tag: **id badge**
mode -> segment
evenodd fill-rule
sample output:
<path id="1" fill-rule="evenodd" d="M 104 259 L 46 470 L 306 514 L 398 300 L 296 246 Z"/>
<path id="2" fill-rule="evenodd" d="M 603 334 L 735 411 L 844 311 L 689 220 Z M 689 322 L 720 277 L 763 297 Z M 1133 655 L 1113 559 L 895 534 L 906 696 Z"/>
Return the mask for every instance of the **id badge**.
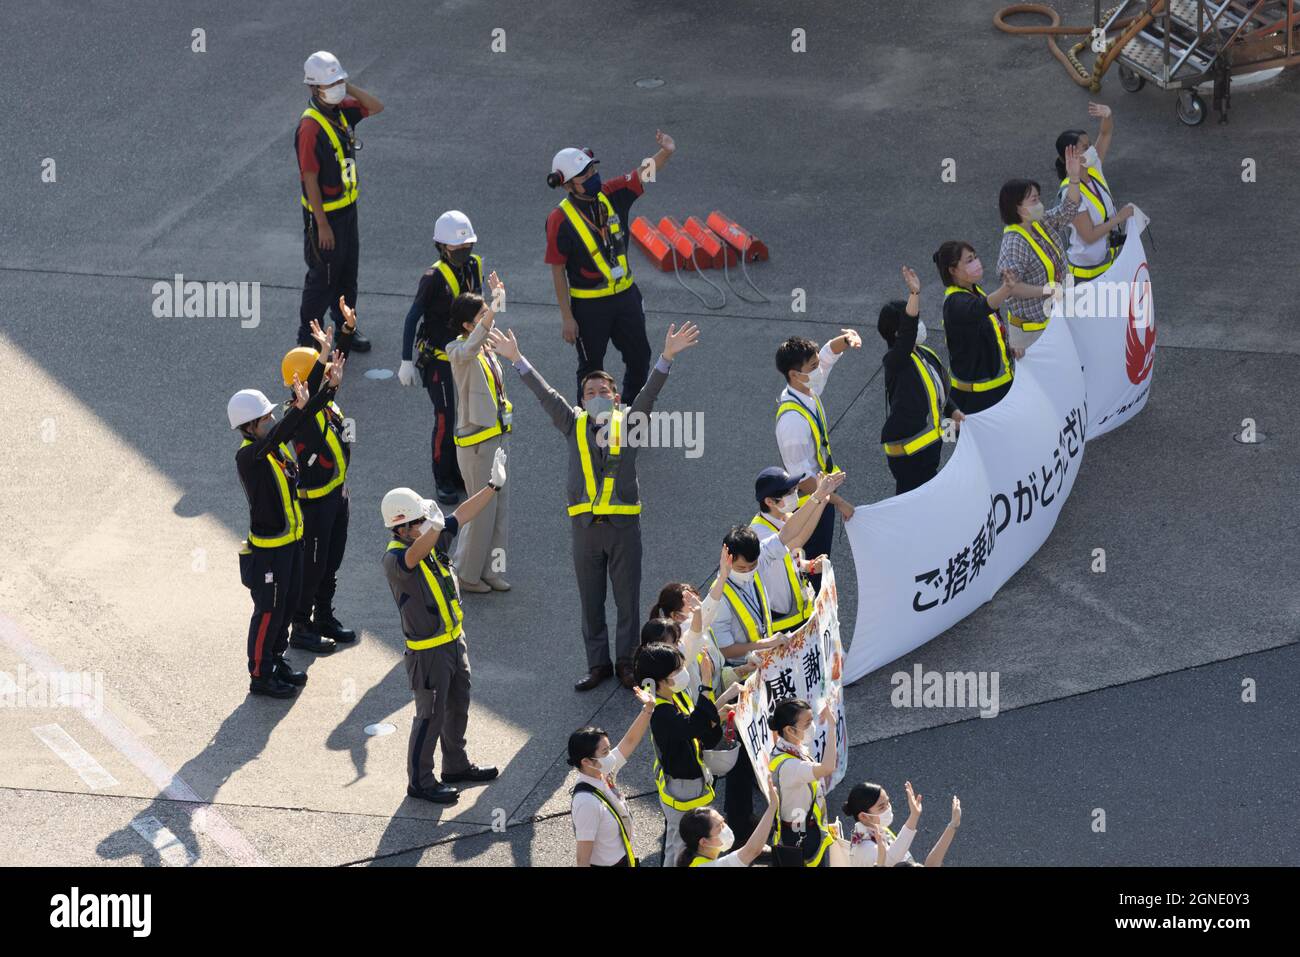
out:
<path id="1" fill-rule="evenodd" d="M 512 412 L 503 412 L 501 416 L 502 424 L 504 428 L 510 428 L 512 421 Z"/>
<path id="2" fill-rule="evenodd" d="M 611 275 L 613 279 L 621 279 L 624 275 L 624 270 L 620 263 L 619 265 L 614 265 L 611 269 Z"/>

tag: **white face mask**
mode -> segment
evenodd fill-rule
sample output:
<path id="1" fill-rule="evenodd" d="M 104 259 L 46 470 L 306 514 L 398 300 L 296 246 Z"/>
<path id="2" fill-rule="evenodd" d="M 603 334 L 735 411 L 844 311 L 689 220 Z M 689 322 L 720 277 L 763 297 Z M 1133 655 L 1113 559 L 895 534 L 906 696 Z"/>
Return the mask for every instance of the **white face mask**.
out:
<path id="1" fill-rule="evenodd" d="M 342 102 L 346 95 L 346 84 L 341 82 L 321 90 L 320 99 L 325 103 L 331 105 L 336 105 Z"/>
<path id="2" fill-rule="evenodd" d="M 719 836 L 718 853 L 723 854 L 729 851 L 734 845 L 735 835 L 731 828 L 724 823 L 723 828 Z"/>
<path id="3" fill-rule="evenodd" d="M 671 675 L 669 679 L 671 690 L 676 693 L 686 690 L 689 680 L 689 675 L 685 668 L 683 668 Z"/>
<path id="4" fill-rule="evenodd" d="M 1086 167 L 1096 167 L 1100 162 L 1098 153 L 1095 146 L 1090 146 L 1084 153 L 1082 158 Z"/>
<path id="5" fill-rule="evenodd" d="M 584 409 L 591 416 L 598 419 L 603 416 L 608 417 L 614 409 L 614 402 L 612 398 L 601 396 L 594 396 L 583 400 L 583 405 Z"/>
<path id="6" fill-rule="evenodd" d="M 788 514 L 797 510 L 798 506 L 798 498 L 797 493 L 791 492 L 781 499 L 779 505 L 782 511 Z"/>
<path id="7" fill-rule="evenodd" d="M 927 339 L 927 330 L 923 321 L 918 320 L 918 325 L 916 341 L 916 345 L 921 345 L 925 343 Z"/>
<path id="8" fill-rule="evenodd" d="M 599 766 L 601 774 L 612 774 L 615 770 L 615 758 L 612 751 L 604 755 L 595 758 Z"/>
<path id="9" fill-rule="evenodd" d="M 756 569 L 745 572 L 738 571 L 733 569 L 730 574 L 730 579 L 739 584 L 746 585 L 752 584 L 756 571 Z"/>
<path id="10" fill-rule="evenodd" d="M 880 827 L 887 828 L 892 824 L 893 816 L 892 806 L 882 814 L 878 816 L 877 821 Z"/>
<path id="11" fill-rule="evenodd" d="M 1045 212 L 1045 208 L 1041 201 L 1038 201 L 1033 204 L 1025 207 L 1025 211 L 1030 221 L 1037 221 L 1041 220 Z"/>

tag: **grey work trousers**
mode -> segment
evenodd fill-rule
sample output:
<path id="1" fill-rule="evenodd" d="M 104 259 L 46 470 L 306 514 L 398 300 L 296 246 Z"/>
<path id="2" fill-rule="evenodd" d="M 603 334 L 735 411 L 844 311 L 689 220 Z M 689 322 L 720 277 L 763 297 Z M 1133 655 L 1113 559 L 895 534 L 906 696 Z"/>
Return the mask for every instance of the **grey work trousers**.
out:
<path id="1" fill-rule="evenodd" d="M 433 648 L 406 652 L 405 663 L 414 696 L 416 709 L 408 746 L 408 776 L 410 785 L 416 788 L 430 788 L 438 782 L 434 772 L 434 749 L 441 741 L 443 772 L 456 774 L 471 766 L 466 751 L 466 734 L 471 689 L 470 670 L 466 641 L 462 638 Z"/>
<path id="2" fill-rule="evenodd" d="M 582 630 L 588 669 L 610 665 L 605 608 L 608 581 L 612 584 L 617 611 L 616 636 L 615 640 L 617 661 L 631 663 L 639 644 L 639 611 L 642 553 L 642 545 L 639 519 L 620 526 L 606 520 L 584 525 L 581 517 L 572 520 L 572 553 L 582 612 Z"/>
<path id="3" fill-rule="evenodd" d="M 491 499 L 481 512 L 458 532 L 453 558 L 461 581 L 472 583 L 503 578 L 508 522 L 508 499 L 510 485 L 508 481 Z M 457 447 L 456 456 L 459 468 L 464 480 L 468 497 L 487 487 L 496 450 L 503 447 L 509 452 L 506 436 L 496 436 L 471 446 Z"/>

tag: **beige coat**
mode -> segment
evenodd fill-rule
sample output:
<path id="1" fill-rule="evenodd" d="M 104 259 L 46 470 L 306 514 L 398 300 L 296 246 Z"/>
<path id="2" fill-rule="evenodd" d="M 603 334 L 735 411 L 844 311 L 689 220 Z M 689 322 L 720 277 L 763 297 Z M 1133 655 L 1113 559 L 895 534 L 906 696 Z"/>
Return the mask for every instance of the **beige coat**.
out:
<path id="1" fill-rule="evenodd" d="M 487 328 L 477 323 L 469 335 L 450 341 L 445 349 L 452 368 L 455 393 L 456 422 L 454 434 L 459 437 L 470 435 L 497 424 L 497 409 L 478 358 L 479 349 L 486 338 Z M 503 402 L 507 392 L 503 366 L 496 354 L 488 353 L 489 361 L 497 364 L 501 383 Z"/>

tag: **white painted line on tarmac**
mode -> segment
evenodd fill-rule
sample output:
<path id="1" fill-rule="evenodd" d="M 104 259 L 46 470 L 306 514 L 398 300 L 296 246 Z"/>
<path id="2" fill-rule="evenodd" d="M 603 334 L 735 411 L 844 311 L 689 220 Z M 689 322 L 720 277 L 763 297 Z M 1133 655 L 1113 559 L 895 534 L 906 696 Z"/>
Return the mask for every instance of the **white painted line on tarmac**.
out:
<path id="1" fill-rule="evenodd" d="M 253 848 L 238 830 L 227 821 L 130 731 L 116 715 L 106 707 L 101 710 L 90 709 L 79 703 L 76 708 L 111 744 L 153 783 L 165 798 L 186 803 L 179 809 L 190 816 L 193 831 L 206 833 L 236 864 L 243 866 L 269 866 L 268 862 Z M 67 671 L 21 631 L 17 624 L 7 617 L 0 615 L 0 641 L 26 660 L 33 669 L 47 673 L 62 673 Z"/>
<path id="2" fill-rule="evenodd" d="M 73 769 L 92 790 L 102 790 L 116 787 L 120 784 L 115 777 L 101 765 L 58 724 L 54 723 L 31 728 L 32 732 L 60 758 Z"/>
<path id="3" fill-rule="evenodd" d="M 155 817 L 151 815 L 143 815 L 130 822 L 130 826 L 156 850 L 164 866 L 186 867 L 195 862 L 197 858 L 178 838 Z"/>

